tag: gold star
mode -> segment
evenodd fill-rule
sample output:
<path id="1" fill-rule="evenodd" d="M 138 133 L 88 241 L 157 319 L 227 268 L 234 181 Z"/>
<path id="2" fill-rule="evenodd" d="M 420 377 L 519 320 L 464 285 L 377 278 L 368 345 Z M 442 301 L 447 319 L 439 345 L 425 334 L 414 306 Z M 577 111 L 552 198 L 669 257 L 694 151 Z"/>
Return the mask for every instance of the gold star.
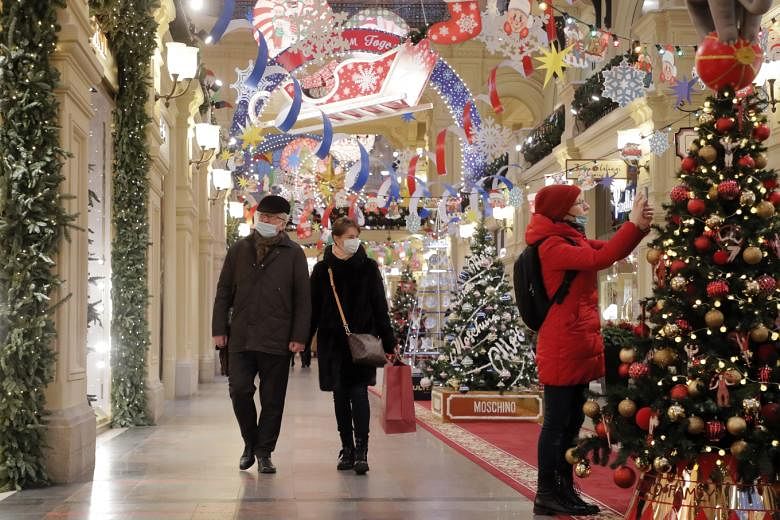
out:
<path id="1" fill-rule="evenodd" d="M 227 161 L 231 158 L 232 154 L 232 152 L 228 150 L 224 150 L 219 154 L 219 159 L 222 161 Z"/>
<path id="2" fill-rule="evenodd" d="M 565 65 L 564 60 L 568 53 L 572 51 L 573 45 L 566 48 L 559 52 L 555 46 L 556 45 L 551 45 L 549 50 L 543 50 L 541 57 L 535 57 L 542 64 L 538 68 L 546 70 L 544 84 L 545 87 L 553 75 L 559 78 L 563 78 Z"/>
<path id="3" fill-rule="evenodd" d="M 254 126 L 249 126 L 243 133 L 241 137 L 243 144 L 243 148 L 253 147 L 259 144 L 263 139 L 263 134 L 262 130 L 258 127 Z"/>

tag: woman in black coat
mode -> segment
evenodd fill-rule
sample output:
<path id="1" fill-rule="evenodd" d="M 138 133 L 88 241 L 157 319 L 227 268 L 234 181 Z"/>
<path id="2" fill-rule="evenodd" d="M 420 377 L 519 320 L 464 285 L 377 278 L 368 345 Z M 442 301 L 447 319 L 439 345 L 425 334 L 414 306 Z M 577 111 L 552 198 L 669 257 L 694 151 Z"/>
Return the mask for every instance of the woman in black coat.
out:
<path id="1" fill-rule="evenodd" d="M 390 321 L 384 285 L 377 263 L 368 258 L 359 238 L 360 228 L 355 222 L 347 218 L 341 218 L 334 224 L 332 232 L 334 245 L 326 248 L 323 260 L 316 264 L 311 275 L 312 316 L 311 339 L 317 334 L 319 379 L 321 391 L 333 391 L 335 413 L 342 445 L 337 467 L 340 470 L 354 469 L 359 475 L 368 472 L 367 453 L 370 412 L 367 387 L 376 384 L 376 368 L 353 363 L 345 332 L 330 282 L 329 269 L 333 271 L 334 282 L 351 333 L 370 333 L 381 338 L 384 349 L 390 360 L 396 345 Z"/>

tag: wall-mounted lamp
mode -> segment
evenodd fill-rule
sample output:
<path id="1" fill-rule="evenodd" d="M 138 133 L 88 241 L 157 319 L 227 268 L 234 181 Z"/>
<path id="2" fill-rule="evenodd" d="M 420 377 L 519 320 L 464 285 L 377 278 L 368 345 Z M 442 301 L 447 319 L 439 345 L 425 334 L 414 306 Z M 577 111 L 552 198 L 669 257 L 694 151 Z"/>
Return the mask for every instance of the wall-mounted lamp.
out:
<path id="1" fill-rule="evenodd" d="M 195 125 L 195 133 L 196 141 L 201 150 L 201 157 L 197 160 L 190 160 L 190 164 L 198 166 L 210 160 L 219 149 L 220 145 L 220 126 L 207 123 L 199 123 Z"/>
<path id="2" fill-rule="evenodd" d="M 228 205 L 228 210 L 230 217 L 234 218 L 239 219 L 244 217 L 244 203 L 236 201 L 230 201 Z"/>
<path id="3" fill-rule="evenodd" d="M 233 189 L 233 182 L 231 170 L 215 168 L 211 170 L 211 180 L 212 184 L 217 191 L 217 193 L 215 197 L 208 199 L 213 203 L 217 200 L 226 192 Z"/>
<path id="4" fill-rule="evenodd" d="M 188 91 L 193 79 L 197 76 L 198 62 L 198 53 L 199 49 L 196 47 L 191 47 L 179 42 L 166 42 L 167 55 L 166 61 L 168 70 L 173 82 L 170 93 L 166 95 L 155 94 L 155 100 L 163 99 L 166 107 L 169 106 L 170 100 L 178 98 L 182 96 Z M 177 93 L 177 89 L 179 82 L 187 80 L 186 86 Z"/>
<path id="5" fill-rule="evenodd" d="M 777 60 L 763 63 L 761 68 L 753 83 L 759 86 L 764 86 L 768 94 L 773 113 L 776 112 L 776 107 L 778 100 L 776 99 L 774 89 L 776 80 L 780 77 L 780 60 Z"/>

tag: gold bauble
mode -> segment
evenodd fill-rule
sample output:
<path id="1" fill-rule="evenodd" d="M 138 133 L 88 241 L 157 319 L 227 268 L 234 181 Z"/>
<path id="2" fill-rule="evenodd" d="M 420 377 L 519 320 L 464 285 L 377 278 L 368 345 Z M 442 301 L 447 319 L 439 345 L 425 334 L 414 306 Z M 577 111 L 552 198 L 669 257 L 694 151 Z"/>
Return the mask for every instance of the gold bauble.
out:
<path id="1" fill-rule="evenodd" d="M 705 223 L 708 227 L 712 229 L 716 229 L 720 227 L 723 223 L 723 219 L 720 215 L 712 214 L 706 219 Z"/>
<path id="2" fill-rule="evenodd" d="M 768 161 L 766 154 L 762 153 L 757 155 L 754 159 L 755 163 L 755 168 L 756 168 L 760 170 L 766 168 Z"/>
<path id="3" fill-rule="evenodd" d="M 750 336 L 751 340 L 757 343 L 762 343 L 767 341 L 769 337 L 770 333 L 769 329 L 763 325 L 759 325 L 750 331 Z"/>
<path id="4" fill-rule="evenodd" d="M 705 112 L 700 114 L 698 119 L 700 124 L 704 125 L 713 122 L 715 119 L 714 114 Z"/>
<path id="5" fill-rule="evenodd" d="M 630 399 L 626 398 L 620 402 L 618 406 L 618 411 L 621 416 L 625 418 L 629 418 L 635 415 L 637 407 L 635 402 Z"/>
<path id="6" fill-rule="evenodd" d="M 759 203 L 756 207 L 757 214 L 762 218 L 767 219 L 772 217 L 775 213 L 775 209 L 774 204 L 768 201 L 764 200 Z"/>
<path id="7" fill-rule="evenodd" d="M 740 195 L 740 204 L 747 206 L 752 206 L 756 200 L 756 196 L 754 192 L 750 190 L 743 190 Z"/>
<path id="8" fill-rule="evenodd" d="M 663 309 L 665 304 L 665 300 L 661 299 L 659 299 L 658 301 L 657 299 L 655 306 L 659 311 Z"/>
<path id="9" fill-rule="evenodd" d="M 620 350 L 619 358 L 622 363 L 633 363 L 636 359 L 636 350 L 631 347 L 625 347 Z"/>
<path id="10" fill-rule="evenodd" d="M 705 321 L 706 325 L 710 328 L 719 328 L 724 322 L 725 318 L 722 312 L 716 309 L 712 309 L 705 314 Z"/>
<path id="11" fill-rule="evenodd" d="M 634 459 L 634 463 L 637 468 L 640 472 L 644 472 L 648 471 L 651 467 L 651 465 L 649 461 L 641 457 L 638 457 Z"/>
<path id="12" fill-rule="evenodd" d="M 600 406 L 596 401 L 592 400 L 588 400 L 583 406 L 583 411 L 586 416 L 593 419 L 599 416 L 600 412 Z"/>
<path id="13" fill-rule="evenodd" d="M 748 447 L 748 443 L 745 441 L 740 439 L 731 444 L 730 450 L 733 455 L 739 457 L 747 451 Z"/>
<path id="14" fill-rule="evenodd" d="M 736 436 L 740 436 L 744 434 L 747 428 L 747 423 L 742 417 L 734 416 L 728 419 L 726 426 L 727 430 L 731 435 Z"/>
<path id="15" fill-rule="evenodd" d="M 700 395 L 701 391 L 702 382 L 698 379 L 688 380 L 687 385 L 689 396 L 694 397 Z"/>
<path id="16" fill-rule="evenodd" d="M 691 153 L 696 154 L 699 150 L 700 149 L 697 143 L 694 140 L 688 147 L 688 151 Z"/>
<path id="17" fill-rule="evenodd" d="M 684 291 L 687 287 L 687 281 L 685 277 L 679 275 L 672 278 L 670 283 L 673 290 L 678 291 Z"/>
<path id="18" fill-rule="evenodd" d="M 685 418 L 685 409 L 679 405 L 675 404 L 670 406 L 667 410 L 667 416 L 671 421 L 676 422 L 684 418 Z"/>
<path id="19" fill-rule="evenodd" d="M 742 256 L 743 260 L 750 265 L 755 265 L 761 262 L 763 257 L 762 251 L 759 247 L 751 246 L 744 249 Z"/>
<path id="20" fill-rule="evenodd" d="M 590 476 L 591 468 L 588 463 L 584 461 L 580 461 L 575 465 L 574 470 L 575 474 L 580 478 L 586 478 Z"/>
<path id="21" fill-rule="evenodd" d="M 691 435 L 698 435 L 704 432 L 705 426 L 705 422 L 700 417 L 696 416 L 692 416 L 688 418 L 687 432 Z"/>
<path id="22" fill-rule="evenodd" d="M 662 327 L 663 332 L 665 337 L 669 338 L 673 337 L 679 334 L 680 330 L 679 326 L 673 323 L 668 323 Z"/>
<path id="23" fill-rule="evenodd" d="M 742 401 L 743 408 L 746 413 L 756 413 L 761 409 L 761 404 L 759 400 L 755 398 L 747 398 Z"/>
<path id="24" fill-rule="evenodd" d="M 664 457 L 658 457 L 653 461 L 653 466 L 655 470 L 661 473 L 668 473 L 672 469 L 670 461 Z"/>
<path id="25" fill-rule="evenodd" d="M 658 365 L 662 367 L 667 367 L 672 364 L 676 361 L 677 355 L 675 351 L 669 348 L 664 348 L 655 351 L 653 355 L 653 362 Z"/>
<path id="26" fill-rule="evenodd" d="M 727 383 L 732 385 L 740 382 L 743 376 L 741 372 L 735 368 L 732 368 L 724 372 L 724 378 Z"/>
<path id="27" fill-rule="evenodd" d="M 717 199 L 718 197 L 718 186 L 717 184 L 713 184 L 709 189 L 708 191 L 708 195 L 710 199 Z"/>
<path id="28" fill-rule="evenodd" d="M 717 160 L 718 154 L 717 150 L 711 145 L 707 145 L 698 150 L 698 154 L 702 159 L 708 163 L 711 163 Z"/>
<path id="29" fill-rule="evenodd" d="M 567 449 L 565 453 L 565 459 L 569 464 L 574 465 L 582 460 L 577 451 L 577 447 L 572 447 Z"/>
<path id="30" fill-rule="evenodd" d="M 657 264 L 661 259 L 663 255 L 662 250 L 652 248 L 647 250 L 646 256 L 646 260 L 651 264 Z"/>
<path id="31" fill-rule="evenodd" d="M 745 284 L 745 292 L 750 295 L 754 295 L 759 293 L 760 289 L 760 285 L 757 281 L 753 280 L 748 280 Z"/>

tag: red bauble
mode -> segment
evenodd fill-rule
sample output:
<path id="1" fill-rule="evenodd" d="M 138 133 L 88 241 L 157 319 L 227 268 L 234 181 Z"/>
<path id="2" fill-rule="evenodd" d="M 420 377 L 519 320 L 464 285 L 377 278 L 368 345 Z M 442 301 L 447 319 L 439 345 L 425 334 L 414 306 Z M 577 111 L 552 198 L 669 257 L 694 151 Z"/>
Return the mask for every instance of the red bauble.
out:
<path id="1" fill-rule="evenodd" d="M 765 366 L 758 369 L 758 378 L 759 382 L 763 383 L 767 383 L 771 380 L 772 374 L 772 368 L 768 366 Z"/>
<path id="2" fill-rule="evenodd" d="M 648 325 L 644 323 L 638 323 L 633 329 L 633 335 L 640 337 L 648 337 L 650 333 L 650 329 Z"/>
<path id="3" fill-rule="evenodd" d="M 733 128 L 734 124 L 734 119 L 726 117 L 722 117 L 716 120 L 715 126 L 716 130 L 721 133 L 726 133 Z"/>
<path id="4" fill-rule="evenodd" d="M 732 200 L 736 198 L 740 193 L 740 187 L 736 180 L 726 180 L 718 185 L 718 195 L 722 198 L 728 200 Z"/>
<path id="5" fill-rule="evenodd" d="M 755 139 L 761 141 L 767 140 L 771 132 L 769 126 L 766 124 L 760 124 L 754 128 L 752 134 Z"/>
<path id="6" fill-rule="evenodd" d="M 672 215 L 669 217 L 669 221 L 675 225 L 679 226 L 680 225 L 682 220 L 680 216 L 678 215 Z"/>
<path id="7" fill-rule="evenodd" d="M 674 260 L 670 266 L 670 270 L 672 274 L 676 274 L 685 269 L 688 265 L 685 261 L 679 260 Z"/>
<path id="8" fill-rule="evenodd" d="M 774 365 L 777 358 L 777 354 L 775 345 L 771 343 L 765 343 L 756 348 L 756 356 L 760 362 Z"/>
<path id="9" fill-rule="evenodd" d="M 724 296 L 728 294 L 730 289 L 728 283 L 724 280 L 717 280 L 707 284 L 706 290 L 709 297 L 719 297 Z"/>
<path id="10" fill-rule="evenodd" d="M 689 198 L 689 187 L 682 185 L 677 185 L 671 190 L 670 195 L 670 199 L 675 203 L 681 203 L 686 202 Z"/>
<path id="11" fill-rule="evenodd" d="M 766 275 L 762 275 L 758 280 L 759 287 L 762 292 L 768 294 L 772 292 L 776 289 L 777 285 L 777 281 L 772 276 Z"/>
<path id="12" fill-rule="evenodd" d="M 699 236 L 694 241 L 694 247 L 701 253 L 707 252 L 711 247 L 712 243 L 709 238 L 703 236 Z"/>
<path id="13" fill-rule="evenodd" d="M 774 191 L 769 194 L 769 195 L 767 199 L 768 200 L 776 206 L 780 205 L 780 191 Z"/>
<path id="14" fill-rule="evenodd" d="M 749 155 L 745 155 L 741 157 L 740 158 L 738 162 L 740 166 L 747 168 L 754 168 L 755 166 L 755 161 L 753 157 Z"/>
<path id="15" fill-rule="evenodd" d="M 766 179 L 762 181 L 763 186 L 768 190 L 773 190 L 778 187 L 778 183 L 776 178 L 769 178 L 771 179 Z"/>
<path id="16" fill-rule="evenodd" d="M 621 466 L 614 471 L 613 478 L 615 483 L 618 487 L 625 488 L 631 488 L 634 484 L 636 480 L 636 474 L 633 469 L 627 466 Z"/>
<path id="17" fill-rule="evenodd" d="M 638 410 L 635 415 L 635 421 L 638 427 L 643 430 L 648 431 L 649 427 L 650 420 L 652 416 L 652 409 L 649 407 L 643 407 Z"/>
<path id="18" fill-rule="evenodd" d="M 681 162 L 681 169 L 687 173 L 691 173 L 696 169 L 697 165 L 697 161 L 692 157 L 689 156 L 684 158 Z"/>
<path id="19" fill-rule="evenodd" d="M 701 235 L 713 240 L 717 239 L 718 233 L 718 231 L 712 229 L 708 229 L 703 232 Z"/>
<path id="20" fill-rule="evenodd" d="M 761 411 L 761 415 L 765 420 L 768 426 L 776 430 L 780 425 L 780 404 L 774 403 L 769 403 L 762 406 Z"/>
<path id="21" fill-rule="evenodd" d="M 688 321 L 684 319 L 679 319 L 675 321 L 675 323 L 678 327 L 680 329 L 683 331 L 690 331 L 691 327 Z"/>
<path id="22" fill-rule="evenodd" d="M 713 260 L 715 264 L 720 265 L 727 265 L 730 255 L 727 251 L 720 250 L 713 253 Z"/>
<path id="23" fill-rule="evenodd" d="M 595 429 L 597 436 L 601 438 L 606 440 L 608 437 L 607 432 L 607 428 L 604 422 L 603 421 L 596 424 Z M 612 430 L 608 433 L 612 434 Z"/>
<path id="24" fill-rule="evenodd" d="M 719 40 L 717 34 L 713 31 L 698 46 L 695 61 L 697 73 L 704 84 L 712 90 L 717 92 L 729 87 L 735 90 L 739 90 L 749 85 L 759 71 L 763 57 L 763 53 L 758 43 L 752 43 L 740 38 L 733 44 L 724 43 Z"/>
<path id="25" fill-rule="evenodd" d="M 647 364 L 639 362 L 632 362 L 629 368 L 629 377 L 633 379 L 639 379 L 645 376 L 649 373 L 649 368 Z"/>
<path id="26" fill-rule="evenodd" d="M 706 203 L 701 199 L 690 199 L 687 204 L 687 209 L 690 214 L 695 216 L 699 216 L 703 214 L 706 210 Z"/>
<path id="27" fill-rule="evenodd" d="M 626 379 L 629 377 L 629 373 L 630 365 L 629 363 L 621 363 L 618 367 L 618 373 L 619 377 Z"/>
<path id="28" fill-rule="evenodd" d="M 724 425 L 719 421 L 706 421 L 706 427 L 707 435 L 710 441 L 715 442 L 719 441 L 726 433 L 726 429 Z"/>
<path id="29" fill-rule="evenodd" d="M 670 391 L 670 397 L 675 400 L 683 400 L 688 397 L 689 393 L 687 386 L 683 384 L 674 385 Z"/>

